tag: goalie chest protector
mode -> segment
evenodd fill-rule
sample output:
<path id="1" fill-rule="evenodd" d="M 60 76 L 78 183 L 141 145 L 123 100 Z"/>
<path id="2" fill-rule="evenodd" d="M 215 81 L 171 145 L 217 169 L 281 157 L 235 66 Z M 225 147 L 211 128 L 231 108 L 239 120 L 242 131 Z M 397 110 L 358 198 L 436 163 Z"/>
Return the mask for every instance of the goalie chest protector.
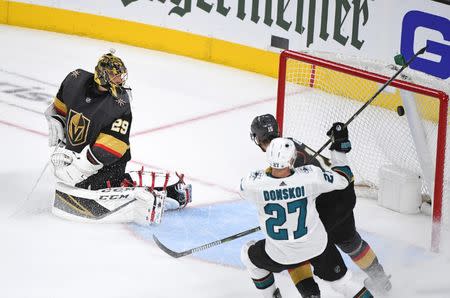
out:
<path id="1" fill-rule="evenodd" d="M 102 130 L 109 128 L 116 120 L 121 118 L 131 122 L 131 110 L 128 93 L 124 90 L 118 90 L 118 98 L 113 97 L 109 92 L 99 92 L 94 81 L 94 74 L 81 69 L 77 69 L 67 75 L 60 88 L 56 97 L 60 101 L 65 105 L 67 111 L 66 118 L 66 132 L 67 140 L 66 148 L 79 153 L 88 144 L 92 145 Z M 130 160 L 130 154 L 128 149 L 122 159 Z"/>

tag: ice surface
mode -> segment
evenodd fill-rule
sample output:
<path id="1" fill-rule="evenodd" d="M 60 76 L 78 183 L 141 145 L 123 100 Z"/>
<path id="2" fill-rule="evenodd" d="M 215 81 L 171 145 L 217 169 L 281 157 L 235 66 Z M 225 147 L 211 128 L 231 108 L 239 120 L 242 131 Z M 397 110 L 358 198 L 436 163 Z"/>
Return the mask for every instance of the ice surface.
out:
<path id="1" fill-rule="evenodd" d="M 265 167 L 264 156 L 248 137 L 249 125 L 254 116 L 275 111 L 276 79 L 186 58 L 102 41 L 0 25 L 0 39 L 7 42 L 0 47 L 0 134 L 2 138 L 0 177 L 2 184 L 0 202 L 0 297 L 16 298 L 57 297 L 260 297 L 239 261 L 240 246 L 246 241 L 262 237 L 257 233 L 182 259 L 171 258 L 158 249 L 151 239 L 153 232 L 172 249 L 181 250 L 200 245 L 256 226 L 256 217 L 251 206 L 240 200 L 237 194 L 240 178 L 252 170 Z M 131 142 L 133 159 L 128 168 L 138 169 L 142 165 L 159 169 L 184 172 L 193 186 L 194 202 L 185 211 L 168 213 L 159 227 L 145 229 L 133 224 L 83 224 L 65 221 L 50 215 L 49 210 L 54 182 L 50 170 L 45 171 L 29 200 L 25 201 L 47 161 L 50 150 L 47 146 L 47 127 L 42 113 L 65 75 L 76 68 L 91 70 L 99 57 L 113 46 L 129 68 L 129 83 L 134 93 L 133 107 L 134 111 Z M 374 200 L 359 199 L 355 212 L 359 229 L 378 254 L 387 271 L 393 275 L 393 297 L 450 297 L 449 279 L 450 257 L 446 246 L 440 256 L 429 253 L 430 218 L 422 215 L 406 216 L 379 207 Z M 282 274 L 275 277 L 285 297 L 299 297 L 289 277 Z M 323 297 L 341 297 L 320 280 Z M 346 258 L 357 280 L 365 276 Z"/>

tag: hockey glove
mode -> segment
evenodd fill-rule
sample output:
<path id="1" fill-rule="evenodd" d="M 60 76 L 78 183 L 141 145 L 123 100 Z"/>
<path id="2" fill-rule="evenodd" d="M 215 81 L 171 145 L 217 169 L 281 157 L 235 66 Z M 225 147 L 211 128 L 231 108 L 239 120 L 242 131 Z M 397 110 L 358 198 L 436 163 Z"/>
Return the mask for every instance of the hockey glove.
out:
<path id="1" fill-rule="evenodd" d="M 51 160 L 54 167 L 54 173 L 56 177 L 63 182 L 70 185 L 74 185 L 86 179 L 90 176 L 97 173 L 103 166 L 103 164 L 97 160 L 91 151 L 89 144 L 79 154 L 73 151 L 62 148 L 58 148 L 51 156 Z"/>
<path id="2" fill-rule="evenodd" d="M 138 187 L 135 192 L 135 196 L 136 202 L 134 208 L 134 221 L 138 224 L 146 226 L 152 224 L 158 224 L 161 222 L 164 211 L 164 207 L 166 196 L 166 191 L 151 191 L 146 187 Z"/>
<path id="3" fill-rule="evenodd" d="M 351 142 L 349 141 L 348 134 L 348 130 L 344 125 L 343 123 L 339 122 L 335 122 L 332 127 L 328 130 L 327 134 L 331 139 L 332 145 L 331 143 L 330 150 L 334 150 L 339 152 L 348 153 L 351 149 Z"/>
<path id="4" fill-rule="evenodd" d="M 48 135 L 48 143 L 50 147 L 57 146 L 60 141 L 64 142 L 65 140 L 64 125 L 65 127 L 65 120 L 62 116 L 58 115 L 55 109 L 53 104 L 52 104 L 45 110 L 44 114 L 48 123 L 49 134 Z"/>

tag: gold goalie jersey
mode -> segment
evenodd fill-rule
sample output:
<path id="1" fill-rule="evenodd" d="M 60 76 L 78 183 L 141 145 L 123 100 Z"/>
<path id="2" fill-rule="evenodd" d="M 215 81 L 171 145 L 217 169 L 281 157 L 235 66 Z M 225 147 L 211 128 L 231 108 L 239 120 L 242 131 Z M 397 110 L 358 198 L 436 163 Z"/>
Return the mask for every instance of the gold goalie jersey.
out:
<path id="1" fill-rule="evenodd" d="M 270 172 L 260 171 L 250 173 L 247 177 L 242 179 L 240 188 L 241 196 L 253 202 L 256 206 L 260 225 L 263 232 L 266 236 L 265 250 L 271 259 L 281 264 L 296 264 L 321 254 L 327 245 L 327 234 L 316 209 L 315 200 L 320 194 L 347 187 L 352 176 L 351 171 L 347 166 L 336 167 L 331 171 L 324 171 L 318 167 L 309 165 L 293 169 L 291 176 L 283 178 L 274 178 Z"/>
<path id="2" fill-rule="evenodd" d="M 132 117 L 128 93 L 124 90 L 118 90 L 118 94 L 117 98 L 112 96 L 109 92 L 103 92 L 99 91 L 94 81 L 94 74 L 80 69 L 78 69 L 68 74 L 62 83 L 58 92 L 54 100 L 54 105 L 57 113 L 65 119 L 66 148 L 79 153 L 86 145 L 90 145 L 93 153 L 97 159 L 105 165 L 109 165 L 116 162 L 127 162 L 131 158 L 129 146 L 129 139 Z"/>

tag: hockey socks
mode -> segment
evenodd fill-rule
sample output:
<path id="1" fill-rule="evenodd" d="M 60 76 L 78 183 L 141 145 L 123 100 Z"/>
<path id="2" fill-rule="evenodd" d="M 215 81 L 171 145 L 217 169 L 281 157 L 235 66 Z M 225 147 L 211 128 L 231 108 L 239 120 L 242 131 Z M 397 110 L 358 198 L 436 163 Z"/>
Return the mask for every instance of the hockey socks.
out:
<path id="1" fill-rule="evenodd" d="M 274 274 L 273 273 L 269 273 L 268 275 L 262 278 L 258 279 L 256 279 L 252 278 L 253 281 L 257 289 L 258 289 L 262 291 L 263 297 L 268 298 L 278 297 L 279 296 L 275 296 L 275 294 L 282 296 L 279 294 L 279 290 L 276 287 L 275 283 Z"/>
<path id="2" fill-rule="evenodd" d="M 371 298 L 375 297 L 369 292 L 371 291 L 367 290 L 364 286 L 354 297 L 355 298 Z"/>
<path id="3" fill-rule="evenodd" d="M 383 267 L 380 263 L 376 255 L 367 242 L 362 239 L 358 233 L 356 233 L 352 240 L 344 244 L 340 244 L 338 245 L 344 252 L 350 256 L 354 263 L 360 267 L 370 278 L 365 282 L 370 288 L 375 289 L 379 291 L 389 291 L 392 286 L 390 282 L 389 278 L 384 271 Z"/>
<path id="4" fill-rule="evenodd" d="M 370 276 L 373 269 L 377 268 L 382 270 L 382 268 L 378 261 L 378 259 L 374 252 L 371 248 L 369 244 L 360 237 L 359 233 L 356 232 L 352 239 L 338 244 L 338 247 L 343 251 L 350 256 L 353 261 L 357 265 Z"/>
<path id="5" fill-rule="evenodd" d="M 371 248 L 368 243 L 361 239 L 361 242 L 359 246 L 355 251 L 348 253 L 348 254 L 357 265 L 364 271 L 369 274 L 369 273 L 373 268 L 378 266 L 379 264 L 378 260 L 375 254 Z"/>
<path id="6" fill-rule="evenodd" d="M 313 297 L 315 296 L 320 297 L 320 291 L 318 286 L 316 282 L 314 281 L 312 273 L 310 262 L 306 262 L 293 269 L 288 270 L 292 280 L 302 297 Z"/>

